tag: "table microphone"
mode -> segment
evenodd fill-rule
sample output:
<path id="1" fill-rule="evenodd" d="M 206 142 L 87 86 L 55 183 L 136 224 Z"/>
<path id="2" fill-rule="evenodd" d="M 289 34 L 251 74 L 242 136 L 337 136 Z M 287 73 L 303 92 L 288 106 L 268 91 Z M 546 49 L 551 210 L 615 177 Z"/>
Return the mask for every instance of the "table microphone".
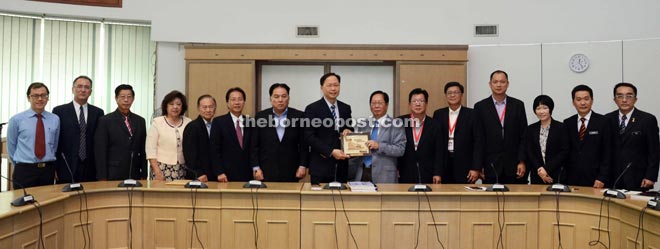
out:
<path id="1" fill-rule="evenodd" d="M 132 165 L 133 163 L 134 153 L 135 152 L 131 151 L 131 154 L 129 166 L 129 178 L 123 181 L 118 184 L 118 187 L 141 187 L 143 186 L 139 181 L 132 179 Z"/>
<path id="2" fill-rule="evenodd" d="M 188 167 L 184 164 L 179 165 L 182 166 L 187 170 L 189 170 L 194 173 L 194 179 L 184 185 L 185 188 L 208 188 L 208 185 L 198 180 L 198 172 L 189 167 Z"/>
<path id="3" fill-rule="evenodd" d="M 496 182 L 491 186 L 486 189 L 486 191 L 491 192 L 497 191 L 500 192 L 508 192 L 509 190 L 509 188 L 503 184 L 500 184 L 498 175 L 496 171 L 493 163 L 490 164 L 490 165 L 496 178 Z"/>
<path id="4" fill-rule="evenodd" d="M 33 203 L 36 201 L 34 197 L 32 195 L 28 194 L 24 187 L 19 183 L 13 179 L 10 179 L 4 176 L 0 175 L 2 178 L 6 179 L 19 187 L 23 190 L 24 195 L 16 199 L 11 202 L 11 205 L 17 207 L 22 206 Z"/>
<path id="5" fill-rule="evenodd" d="M 325 189 L 329 189 L 344 190 L 348 188 L 343 184 L 337 181 L 337 174 L 338 166 L 336 162 L 335 161 L 334 177 L 334 181 L 327 184 L 322 188 Z M 254 179 L 253 181 L 249 181 L 252 182 L 256 182 Z"/>
<path id="6" fill-rule="evenodd" d="M 429 186 L 422 183 L 421 176 L 421 170 L 418 162 L 416 162 L 416 167 L 418 175 L 418 184 L 412 186 L 407 190 L 410 192 L 431 192 L 432 190 Z"/>
<path id="7" fill-rule="evenodd" d="M 557 183 L 551 185 L 547 187 L 546 191 L 561 192 L 571 192 L 571 191 L 568 185 L 565 185 L 560 183 L 561 179 L 561 174 L 564 168 L 563 166 L 562 166 L 557 177 Z"/>
<path id="8" fill-rule="evenodd" d="M 622 177 L 632 165 L 632 162 L 629 162 L 623 171 L 618 177 L 614 183 L 613 187 L 606 190 L 603 195 L 607 197 L 614 197 L 618 199 L 626 199 L 626 195 L 621 191 L 617 189 L 616 188 L 617 184 Z"/>
<path id="9" fill-rule="evenodd" d="M 658 205 L 658 203 L 660 200 L 660 190 L 658 190 L 654 198 L 648 201 L 647 206 L 648 207 L 655 210 L 660 211 L 660 205 Z"/>
<path id="10" fill-rule="evenodd" d="M 83 188 L 83 186 L 79 183 L 75 183 L 74 176 L 66 158 L 64 153 L 62 151 L 61 155 L 64 161 L 68 171 L 70 173 L 71 179 L 71 183 L 64 186 L 63 185 L 62 192 L 68 192 L 82 190 Z"/>

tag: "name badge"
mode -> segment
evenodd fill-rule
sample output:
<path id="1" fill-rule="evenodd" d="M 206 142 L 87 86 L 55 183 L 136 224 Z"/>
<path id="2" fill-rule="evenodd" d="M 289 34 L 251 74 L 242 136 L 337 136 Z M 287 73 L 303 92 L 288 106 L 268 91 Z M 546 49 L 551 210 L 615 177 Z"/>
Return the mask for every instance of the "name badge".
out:
<path id="1" fill-rule="evenodd" d="M 587 134 L 592 135 L 597 135 L 600 133 L 597 131 L 591 131 Z"/>
<path id="2" fill-rule="evenodd" d="M 454 140 L 453 138 L 449 138 L 448 143 L 448 151 L 453 152 L 454 150 Z"/>

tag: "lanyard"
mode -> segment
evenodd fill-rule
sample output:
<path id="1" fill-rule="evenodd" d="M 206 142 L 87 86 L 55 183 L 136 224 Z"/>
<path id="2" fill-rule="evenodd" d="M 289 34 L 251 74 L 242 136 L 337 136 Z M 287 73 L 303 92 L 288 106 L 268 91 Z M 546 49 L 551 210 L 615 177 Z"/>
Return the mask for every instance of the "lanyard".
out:
<path id="1" fill-rule="evenodd" d="M 458 116 L 457 116 L 455 121 L 453 125 L 451 123 L 451 114 L 448 119 L 449 127 L 449 136 L 452 137 L 458 120 Z"/>
<path id="2" fill-rule="evenodd" d="M 416 127 L 413 127 L 413 132 L 415 146 L 416 145 L 418 144 L 422 134 L 424 127 L 424 123 L 422 120 L 421 125 L 419 131 L 419 133 L 417 133 L 417 131 Z M 415 120 L 412 114 L 412 112 L 410 115 L 411 119 L 413 122 L 414 125 L 415 121 Z"/>
<path id="3" fill-rule="evenodd" d="M 506 103 L 504 107 L 504 108 L 500 117 L 499 118 L 500 124 L 501 122 L 502 127 L 504 127 L 504 119 L 506 111 Z"/>

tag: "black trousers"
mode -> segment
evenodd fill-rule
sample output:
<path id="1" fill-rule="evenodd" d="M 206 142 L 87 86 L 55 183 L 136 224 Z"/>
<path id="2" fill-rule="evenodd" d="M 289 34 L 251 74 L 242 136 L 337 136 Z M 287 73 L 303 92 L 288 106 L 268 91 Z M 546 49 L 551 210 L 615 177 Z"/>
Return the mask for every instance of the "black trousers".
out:
<path id="1" fill-rule="evenodd" d="M 18 189 L 38 186 L 49 185 L 54 184 L 55 166 L 55 161 L 51 162 L 47 162 L 44 167 L 39 167 L 39 164 L 23 163 L 18 163 L 15 165 L 12 178 L 13 178 L 13 188 Z"/>

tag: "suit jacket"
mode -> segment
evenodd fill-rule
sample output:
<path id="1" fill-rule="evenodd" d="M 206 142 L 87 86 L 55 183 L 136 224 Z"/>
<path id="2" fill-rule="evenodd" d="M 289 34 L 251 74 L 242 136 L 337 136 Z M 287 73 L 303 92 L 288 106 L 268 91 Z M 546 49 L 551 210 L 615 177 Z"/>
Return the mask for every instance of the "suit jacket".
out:
<path id="1" fill-rule="evenodd" d="M 413 128 L 411 124 L 410 114 L 398 117 L 406 124 L 405 130 L 406 138 L 406 145 L 404 155 L 398 159 L 398 168 L 400 176 L 399 183 L 417 183 L 421 181 L 423 183 L 432 183 L 432 176 L 441 176 L 443 171 L 443 161 L 445 148 L 442 147 L 440 129 L 437 123 L 431 117 L 425 116 L 424 125 L 417 148 L 415 151 Z M 419 173 L 418 171 L 417 164 L 419 164 Z M 421 180 L 418 178 L 421 174 Z"/>
<path id="2" fill-rule="evenodd" d="M 295 175 L 299 166 L 308 166 L 308 148 L 305 143 L 304 128 L 299 122 L 304 119 L 304 113 L 296 109 L 289 107 L 287 113 L 287 120 L 296 122 L 285 128 L 282 141 L 280 141 L 277 134 L 276 127 L 256 127 L 252 137 L 250 157 L 250 167 L 259 166 L 263 172 L 265 181 L 286 182 L 296 182 L 299 180 Z M 258 123 L 262 120 L 274 120 L 273 108 L 269 108 L 257 113 L 255 117 Z"/>
<path id="3" fill-rule="evenodd" d="M 393 120 L 391 117 L 387 116 L 384 120 L 383 124 L 379 124 L 377 136 L 375 140 L 379 145 L 377 150 L 371 150 L 372 164 L 372 182 L 377 184 L 380 183 L 398 183 L 397 172 L 397 166 L 398 158 L 404 155 L 406 144 L 406 137 L 404 127 L 397 127 L 393 126 Z M 373 124 L 366 123 L 363 127 L 359 125 L 354 128 L 356 132 L 372 134 Z M 356 179 L 362 179 L 362 167 L 357 167 Z M 357 163 L 361 166 L 364 162 L 364 157 L 357 158 Z M 376 121 L 371 118 L 370 122 Z"/>
<path id="4" fill-rule="evenodd" d="M 611 124 L 605 116 L 592 112 L 590 119 L 587 126 L 583 141 L 579 141 L 578 120 L 578 114 L 574 115 L 564 120 L 569 138 L 570 148 L 568 167 L 566 168 L 567 174 L 567 183 L 571 185 L 582 186 L 593 186 L 595 179 L 607 184 L 611 184 L 610 179 L 610 163 L 612 159 L 611 152 L 612 147 L 611 138 Z"/>
<path id="5" fill-rule="evenodd" d="M 124 115 L 117 110 L 104 116 L 99 119 L 97 129 L 95 135 L 94 146 L 97 174 L 97 179 L 118 180 L 122 180 L 130 178 L 136 179 L 138 178 L 142 179 L 146 178 L 147 172 L 147 165 L 145 149 L 146 131 L 145 120 L 140 116 L 131 112 L 129 113 L 128 117 L 132 132 L 132 137 L 125 123 Z"/>
<path id="6" fill-rule="evenodd" d="M 212 155 L 213 157 L 213 169 L 215 177 L 225 173 L 229 181 L 248 181 L 253 179 L 252 174 L 252 170 L 249 163 L 249 157 L 250 145 L 253 128 L 244 125 L 243 130 L 243 147 L 240 146 L 233 121 L 230 113 L 217 117 L 213 121 L 211 131 L 211 143 L 213 147 Z M 250 123 L 244 115 L 244 122 Z"/>
<path id="7" fill-rule="evenodd" d="M 96 172 L 94 154 L 94 137 L 98 121 L 98 119 L 104 115 L 104 111 L 95 106 L 88 104 L 88 110 L 86 122 L 86 161 L 85 168 L 79 167 L 79 153 L 80 143 L 75 141 L 80 141 L 80 127 L 74 104 L 72 102 L 55 107 L 52 112 L 60 117 L 60 134 L 58 148 L 56 155 L 57 160 L 56 165 L 56 172 L 60 182 L 71 182 L 71 174 L 67 167 L 67 162 L 74 176 L 74 180 L 80 182 L 96 180 Z M 62 154 L 66 156 L 66 161 L 62 158 Z"/>
<path id="8" fill-rule="evenodd" d="M 544 184 L 543 180 L 539 177 L 537 171 L 539 167 L 543 167 L 555 183 L 565 183 L 566 171 L 560 169 L 565 166 L 569 151 L 569 145 L 567 133 L 565 126 L 560 121 L 552 120 L 546 142 L 546 151 L 545 162 L 543 158 L 539 141 L 540 135 L 540 121 L 528 126 L 525 132 L 524 141 L 525 154 L 527 169 L 530 171 L 532 184 Z M 560 170 L 562 175 L 559 177 Z"/>
<path id="9" fill-rule="evenodd" d="M 442 176 L 442 183 L 467 183 L 467 176 L 470 170 L 481 170 L 483 166 L 482 162 L 483 158 L 483 132 L 478 124 L 476 114 L 473 109 L 462 106 L 456 121 L 454 131 L 454 151 L 452 157 L 453 165 L 448 164 L 450 155 L 448 150 L 449 130 L 449 107 L 439 109 L 434 112 L 433 118 L 438 124 L 440 128 L 441 140 L 441 146 L 445 154 L 443 159 L 444 169 Z"/>
<path id="10" fill-rule="evenodd" d="M 659 155 L 660 150 L 657 118 L 651 114 L 635 108 L 622 135 L 618 132 L 620 123 L 618 110 L 612 112 L 606 115 L 610 120 L 613 129 L 614 159 L 612 167 L 612 173 L 610 179 L 613 185 L 616 179 L 623 171 L 628 163 L 632 163 L 629 169 L 621 178 L 616 188 L 641 191 L 640 185 L 643 179 L 647 179 L 655 182 L 657 179 L 660 161 Z"/>
<path id="11" fill-rule="evenodd" d="M 354 130 L 344 122 L 339 128 L 339 132 L 335 130 L 335 122 L 332 116 L 331 111 L 323 97 L 321 99 L 308 105 L 305 109 L 305 116 L 312 124 L 314 119 L 321 120 L 328 119 L 332 120 L 331 126 L 312 127 L 311 125 L 305 128 L 305 139 L 310 147 L 309 160 L 309 165 L 310 175 L 321 177 L 334 177 L 335 171 L 335 165 L 338 167 L 337 172 L 337 180 L 341 182 L 346 182 L 347 178 L 348 163 L 347 160 L 335 160 L 331 155 L 333 149 L 341 149 L 340 139 L 340 133 L 345 129 Z M 351 107 L 343 102 L 337 100 L 336 103 L 339 109 L 339 118 L 345 121 L 351 118 Z"/>
<path id="12" fill-rule="evenodd" d="M 216 181 L 218 177 L 213 173 L 212 162 L 212 149 L 210 137 L 204 120 L 200 115 L 198 118 L 189 123 L 184 130 L 182 143 L 184 156 L 186 163 L 186 167 L 192 170 L 187 170 L 186 179 L 195 179 L 200 176 L 206 175 L 209 181 Z"/>
<path id="13" fill-rule="evenodd" d="M 495 180 L 493 169 L 489 166 L 493 165 L 501 183 L 527 183 L 527 176 L 516 180 L 517 164 L 524 161 L 524 151 L 522 147 L 522 142 L 523 134 L 527 126 L 527 122 L 525 110 L 523 102 L 510 96 L 506 96 L 506 103 L 504 119 L 504 126 L 503 128 L 491 95 L 475 104 L 475 111 L 484 133 L 484 154 L 483 165 L 486 177 L 486 182 L 493 183 Z"/>

